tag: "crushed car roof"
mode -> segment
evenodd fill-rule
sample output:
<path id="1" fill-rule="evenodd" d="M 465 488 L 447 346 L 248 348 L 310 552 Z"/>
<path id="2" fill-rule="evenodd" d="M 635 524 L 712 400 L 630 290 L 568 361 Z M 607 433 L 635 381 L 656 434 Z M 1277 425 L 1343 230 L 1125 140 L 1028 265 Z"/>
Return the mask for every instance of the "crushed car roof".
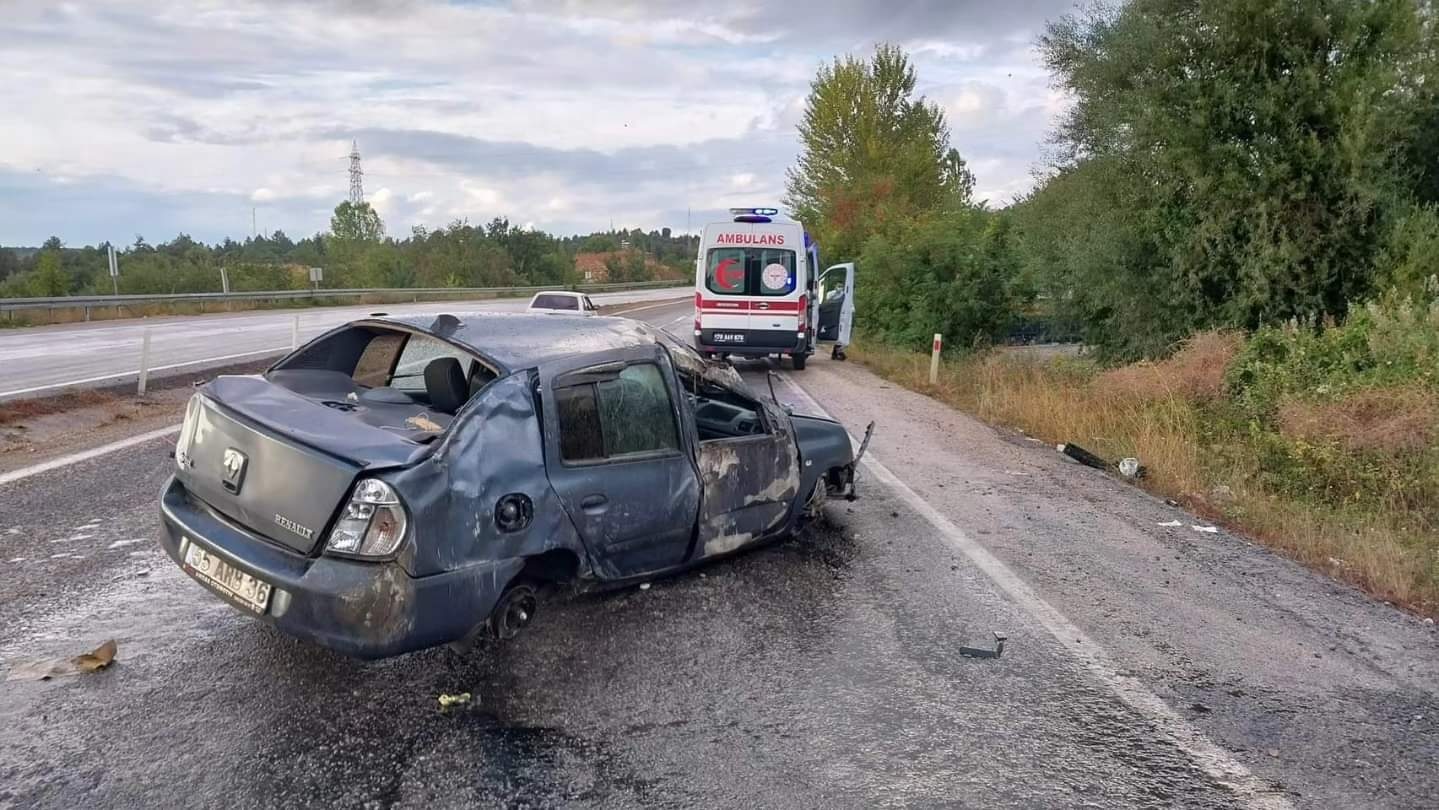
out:
<path id="1" fill-rule="evenodd" d="M 642 322 L 620 317 L 569 317 L 552 313 L 459 312 L 430 316 L 387 316 L 364 319 L 360 322 L 385 323 L 416 329 L 462 345 L 510 371 L 538 366 L 573 355 L 658 343 L 662 340 L 656 329 Z"/>

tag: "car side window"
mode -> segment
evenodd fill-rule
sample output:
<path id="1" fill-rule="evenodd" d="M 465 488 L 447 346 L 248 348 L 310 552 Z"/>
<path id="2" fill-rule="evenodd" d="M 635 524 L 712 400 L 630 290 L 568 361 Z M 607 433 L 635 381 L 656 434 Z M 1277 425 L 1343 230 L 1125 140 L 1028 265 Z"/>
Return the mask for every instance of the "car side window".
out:
<path id="1" fill-rule="evenodd" d="M 678 434 L 668 390 L 658 366 L 651 363 L 640 363 L 625 367 L 616 375 L 595 381 L 560 387 L 556 391 L 562 460 L 569 462 L 590 462 L 679 450 Z"/>

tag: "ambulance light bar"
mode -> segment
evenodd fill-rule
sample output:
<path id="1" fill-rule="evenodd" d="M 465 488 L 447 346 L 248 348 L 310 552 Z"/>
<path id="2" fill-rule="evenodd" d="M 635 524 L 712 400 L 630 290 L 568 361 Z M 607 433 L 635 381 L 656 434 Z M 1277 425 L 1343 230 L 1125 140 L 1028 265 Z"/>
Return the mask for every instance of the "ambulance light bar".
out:
<path id="1" fill-rule="evenodd" d="M 735 222 L 746 223 L 767 223 L 772 222 L 771 217 L 779 213 L 778 209 L 765 207 L 754 207 L 752 208 L 730 208 L 729 210 Z"/>

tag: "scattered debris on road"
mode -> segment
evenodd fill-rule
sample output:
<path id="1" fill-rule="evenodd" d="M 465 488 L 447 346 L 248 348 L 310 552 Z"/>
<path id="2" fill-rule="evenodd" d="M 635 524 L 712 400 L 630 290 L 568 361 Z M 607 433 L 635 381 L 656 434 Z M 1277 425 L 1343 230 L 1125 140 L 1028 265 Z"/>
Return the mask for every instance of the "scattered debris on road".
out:
<path id="1" fill-rule="evenodd" d="M 1163 527 L 1168 527 L 1172 528 L 1176 527 L 1180 527 L 1184 524 L 1178 520 L 1172 520 L 1170 521 L 1162 522 L 1157 524 L 1158 526 Z"/>
<path id="2" fill-rule="evenodd" d="M 1190 525 L 1193 530 L 1198 532 L 1214 534 L 1218 533 L 1218 529 L 1216 526 L 1212 526 Z"/>
<path id="3" fill-rule="evenodd" d="M 456 694 L 445 694 L 443 693 L 438 696 L 438 701 L 441 711 L 459 707 L 466 707 L 470 705 L 472 701 L 472 695 L 469 691 Z"/>
<path id="4" fill-rule="evenodd" d="M 1138 459 L 1127 457 L 1116 463 L 1110 462 L 1078 445 L 1073 443 L 1063 443 L 1056 445 L 1057 451 L 1087 466 L 1104 471 L 1117 471 L 1126 478 L 1144 478 L 1147 473 L 1147 469 L 1139 463 Z"/>
<path id="5" fill-rule="evenodd" d="M 117 643 L 112 639 L 106 641 L 94 650 L 62 661 L 38 661 L 17 665 L 8 675 L 6 680 L 37 680 L 46 681 L 57 677 L 93 673 L 107 668 L 113 663 L 118 651 Z"/>
<path id="6" fill-rule="evenodd" d="M 959 651 L 961 656 L 975 658 L 996 659 L 1002 656 L 1007 635 L 999 631 L 994 631 L 993 635 L 995 639 L 995 649 L 989 649 L 965 646 L 961 646 Z"/>

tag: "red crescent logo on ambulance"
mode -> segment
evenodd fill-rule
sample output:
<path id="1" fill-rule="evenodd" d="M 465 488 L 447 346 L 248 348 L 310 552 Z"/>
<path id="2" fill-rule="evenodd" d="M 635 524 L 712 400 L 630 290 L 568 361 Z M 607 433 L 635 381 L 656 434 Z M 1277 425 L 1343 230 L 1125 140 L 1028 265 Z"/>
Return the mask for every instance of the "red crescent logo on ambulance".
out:
<path id="1" fill-rule="evenodd" d="M 715 272 L 715 281 L 717 285 L 726 290 L 732 291 L 737 289 L 744 279 L 744 270 L 738 266 L 738 259 L 722 259 L 716 267 Z"/>

